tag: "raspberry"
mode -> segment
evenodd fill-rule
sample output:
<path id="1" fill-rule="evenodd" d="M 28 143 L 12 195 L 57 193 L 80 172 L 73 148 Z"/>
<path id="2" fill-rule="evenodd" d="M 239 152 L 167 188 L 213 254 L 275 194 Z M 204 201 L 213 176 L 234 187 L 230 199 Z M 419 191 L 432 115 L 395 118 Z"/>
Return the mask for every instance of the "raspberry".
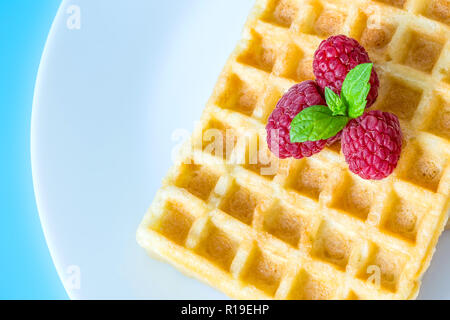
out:
<path id="1" fill-rule="evenodd" d="M 313 68 L 317 83 L 323 91 L 327 86 L 336 93 L 340 95 L 343 83 L 348 73 L 359 64 L 371 62 L 367 51 L 355 40 L 342 35 L 333 36 L 322 42 L 315 53 L 313 64 Z M 378 96 L 379 80 L 376 72 L 373 68 L 370 80 L 371 89 L 367 98 L 367 108 L 373 105 Z"/>
<path id="2" fill-rule="evenodd" d="M 291 143 L 290 136 L 291 123 L 294 117 L 300 112 L 306 108 L 315 105 L 327 105 L 320 91 L 320 89 L 314 81 L 305 81 L 295 85 L 279 100 L 275 109 L 270 116 L 266 127 L 267 135 L 267 142 L 270 150 L 281 159 L 292 157 L 299 159 L 311 156 L 323 150 L 326 145 L 336 141 L 335 137 L 326 140 L 314 141 L 309 141 L 301 143 Z"/>
<path id="3" fill-rule="evenodd" d="M 376 110 L 368 112 L 356 119 L 351 120 L 343 131 L 342 138 L 342 150 L 351 171 L 364 179 L 379 180 L 383 179 L 390 175 L 396 167 L 401 154 L 402 144 L 402 135 L 399 121 L 397 117 L 393 114 Z"/>

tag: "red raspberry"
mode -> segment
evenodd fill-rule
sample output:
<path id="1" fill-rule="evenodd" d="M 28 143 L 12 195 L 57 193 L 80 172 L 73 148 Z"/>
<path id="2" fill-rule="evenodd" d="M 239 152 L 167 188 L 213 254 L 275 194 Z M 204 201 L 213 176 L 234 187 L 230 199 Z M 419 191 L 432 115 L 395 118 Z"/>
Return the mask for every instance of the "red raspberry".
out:
<path id="1" fill-rule="evenodd" d="M 321 151 L 329 143 L 336 141 L 335 137 L 328 140 L 311 141 L 300 143 L 291 143 L 290 136 L 291 122 L 296 115 L 306 108 L 315 105 L 327 105 L 320 91 L 320 89 L 315 81 L 305 81 L 295 85 L 279 100 L 275 109 L 270 116 L 266 127 L 267 135 L 267 142 L 270 150 L 281 159 L 292 157 L 299 159 L 311 156 Z"/>
<path id="2" fill-rule="evenodd" d="M 402 134 L 398 118 L 394 114 L 375 110 L 366 113 L 358 118 L 351 120 L 343 131 L 342 138 L 342 150 L 351 171 L 365 179 L 378 180 L 384 179 L 391 174 L 396 167 L 401 154 L 402 144 Z"/>
<path id="3" fill-rule="evenodd" d="M 318 49 L 315 53 L 313 64 L 313 68 L 317 83 L 324 91 L 327 86 L 336 93 L 340 95 L 343 83 L 348 73 L 359 64 L 371 62 L 367 51 L 354 39 L 341 35 L 337 35 L 329 38 L 321 43 Z M 371 89 L 367 98 L 367 108 L 373 105 L 378 96 L 379 80 L 375 69 L 373 69 L 370 80 Z"/>

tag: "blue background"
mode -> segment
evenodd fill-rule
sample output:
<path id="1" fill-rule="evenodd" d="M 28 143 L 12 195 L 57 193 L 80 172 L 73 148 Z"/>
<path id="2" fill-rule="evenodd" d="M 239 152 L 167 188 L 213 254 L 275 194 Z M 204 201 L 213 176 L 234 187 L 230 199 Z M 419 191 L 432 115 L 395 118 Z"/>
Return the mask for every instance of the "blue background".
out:
<path id="1" fill-rule="evenodd" d="M 12 0 L 0 2 L 0 144 L 1 151 L 0 166 L 0 299 L 67 299 L 66 294 L 53 264 L 42 232 L 34 197 L 31 172 L 30 153 L 30 125 L 34 86 L 41 56 L 49 30 L 61 0 Z"/>

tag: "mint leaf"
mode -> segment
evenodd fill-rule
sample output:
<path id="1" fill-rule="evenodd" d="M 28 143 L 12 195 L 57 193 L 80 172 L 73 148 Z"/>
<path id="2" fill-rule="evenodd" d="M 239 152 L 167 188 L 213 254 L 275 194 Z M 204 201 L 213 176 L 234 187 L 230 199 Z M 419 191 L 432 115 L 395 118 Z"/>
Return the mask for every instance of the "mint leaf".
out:
<path id="1" fill-rule="evenodd" d="M 330 89 L 330 88 L 326 87 L 325 90 L 325 98 L 328 106 L 331 110 L 334 116 L 335 115 L 346 115 L 347 108 L 346 107 L 344 103 L 339 96 Z"/>
<path id="2" fill-rule="evenodd" d="M 352 118 L 357 118 L 363 114 L 367 103 L 367 97 L 370 90 L 370 86 L 369 82 L 373 66 L 373 63 L 365 63 L 357 66 L 349 72 L 344 81 L 342 86 L 342 90 L 341 94 L 343 102 L 348 105 L 348 116 Z"/>
<path id="3" fill-rule="evenodd" d="M 293 143 L 297 142 L 299 143 L 309 141 L 316 141 L 330 138 L 334 136 L 343 129 L 350 119 L 344 116 L 334 116 L 332 111 L 326 106 L 312 106 L 305 109 L 296 116 L 291 123 L 290 138 Z"/>
<path id="4" fill-rule="evenodd" d="M 371 88 L 370 84 L 368 82 L 362 89 L 357 97 L 356 102 L 356 106 L 350 113 L 350 109 L 349 112 L 349 116 L 353 118 L 356 118 L 360 116 L 364 113 L 365 108 L 367 104 L 367 97 Z"/>

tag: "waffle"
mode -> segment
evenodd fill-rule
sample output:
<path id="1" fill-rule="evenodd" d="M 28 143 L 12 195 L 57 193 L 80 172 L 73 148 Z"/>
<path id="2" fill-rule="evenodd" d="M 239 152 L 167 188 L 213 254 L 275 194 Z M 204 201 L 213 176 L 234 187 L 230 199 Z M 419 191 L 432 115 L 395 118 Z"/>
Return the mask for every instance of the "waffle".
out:
<path id="1" fill-rule="evenodd" d="M 137 241 L 152 255 L 167 261 L 186 274 L 202 280 L 233 298 L 244 299 L 411 299 L 417 297 L 422 276 L 428 267 L 438 239 L 446 224 L 449 204 L 450 176 L 449 158 L 450 148 L 450 2 L 445 0 L 381 0 L 377 1 L 261 0 L 257 0 L 246 24 L 242 39 L 226 64 L 201 119 L 190 140 L 181 151 L 138 230 Z M 266 149 L 264 128 L 268 117 L 283 93 L 294 84 L 312 78 L 312 57 L 321 40 L 340 33 L 356 38 L 367 48 L 380 77 L 381 85 L 377 102 L 373 108 L 393 112 L 399 117 L 404 134 L 404 146 L 400 162 L 393 175 L 383 181 L 366 181 L 349 172 L 338 143 L 307 160 L 277 159 Z"/>

